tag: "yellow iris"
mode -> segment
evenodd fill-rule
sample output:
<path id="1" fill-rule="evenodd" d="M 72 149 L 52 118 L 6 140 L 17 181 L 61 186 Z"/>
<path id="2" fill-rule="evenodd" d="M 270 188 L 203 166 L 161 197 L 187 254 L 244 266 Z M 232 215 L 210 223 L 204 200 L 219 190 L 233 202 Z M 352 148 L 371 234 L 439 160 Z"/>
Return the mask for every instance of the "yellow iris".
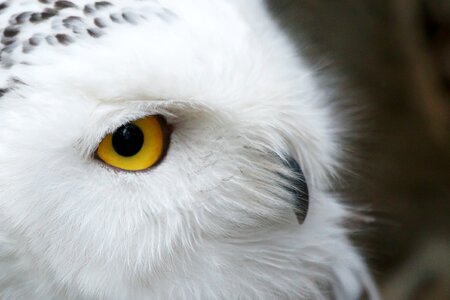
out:
<path id="1" fill-rule="evenodd" d="M 159 116 L 149 116 L 124 125 L 111 134 L 107 135 L 100 143 L 97 150 L 97 156 L 105 163 L 116 168 L 128 171 L 140 171 L 145 170 L 153 166 L 162 159 L 167 149 L 168 143 L 168 137 L 165 120 Z"/>

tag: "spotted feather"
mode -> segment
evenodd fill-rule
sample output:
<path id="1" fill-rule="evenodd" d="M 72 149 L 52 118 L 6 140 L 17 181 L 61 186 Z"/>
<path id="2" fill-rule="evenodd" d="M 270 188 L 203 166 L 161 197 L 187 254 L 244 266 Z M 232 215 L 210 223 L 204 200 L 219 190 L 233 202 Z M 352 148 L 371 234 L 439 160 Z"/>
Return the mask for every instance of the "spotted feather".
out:
<path id="1" fill-rule="evenodd" d="M 157 1 L 153 0 L 101 1 L 84 0 L 79 1 L 57 0 L 30 0 L 26 1 L 8 0 L 0 3 L 0 68 L 8 69 L 17 64 L 27 63 L 27 57 L 39 48 L 58 47 L 67 46 L 81 40 L 96 39 L 110 32 L 119 25 L 124 26 L 137 25 L 155 17 L 166 21 L 169 15 L 174 15 Z"/>

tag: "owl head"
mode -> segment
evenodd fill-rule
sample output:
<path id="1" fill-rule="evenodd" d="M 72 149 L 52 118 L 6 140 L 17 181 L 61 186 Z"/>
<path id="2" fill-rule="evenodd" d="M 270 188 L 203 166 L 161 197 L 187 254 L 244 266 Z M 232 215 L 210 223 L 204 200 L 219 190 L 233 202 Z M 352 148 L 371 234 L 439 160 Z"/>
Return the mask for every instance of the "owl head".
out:
<path id="1" fill-rule="evenodd" d="M 31 298 L 138 299 L 283 299 L 341 297 L 348 300 L 358 295 L 368 275 L 357 253 L 348 241 L 343 224 L 347 211 L 328 190 L 330 179 L 338 167 L 343 152 L 340 137 L 344 126 L 311 68 L 305 64 L 258 0 L 70 1 L 29 1 L 3 1 L 0 22 L 3 32 L 0 83 L 0 264 L 0 283 L 7 286 L 0 296 L 18 295 Z"/>

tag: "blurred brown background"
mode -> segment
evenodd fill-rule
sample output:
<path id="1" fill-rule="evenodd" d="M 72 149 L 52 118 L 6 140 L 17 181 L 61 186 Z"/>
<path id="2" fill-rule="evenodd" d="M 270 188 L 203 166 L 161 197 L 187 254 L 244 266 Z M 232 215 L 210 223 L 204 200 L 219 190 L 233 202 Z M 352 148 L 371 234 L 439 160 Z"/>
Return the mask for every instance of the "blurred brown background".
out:
<path id="1" fill-rule="evenodd" d="M 385 300 L 450 299 L 450 0 L 268 0 L 274 15 L 282 26 L 290 33 L 312 66 L 320 67 L 324 74 L 339 74 L 339 79 L 328 83 L 340 87 L 336 99 L 351 98 L 354 104 L 365 108 L 364 137 L 352 143 L 360 157 L 353 163 L 356 176 L 349 178 L 343 189 L 351 198 L 365 208 L 368 215 L 374 216 L 374 222 L 368 217 L 365 223 L 367 231 L 357 234 L 357 239 L 372 266 Z"/>

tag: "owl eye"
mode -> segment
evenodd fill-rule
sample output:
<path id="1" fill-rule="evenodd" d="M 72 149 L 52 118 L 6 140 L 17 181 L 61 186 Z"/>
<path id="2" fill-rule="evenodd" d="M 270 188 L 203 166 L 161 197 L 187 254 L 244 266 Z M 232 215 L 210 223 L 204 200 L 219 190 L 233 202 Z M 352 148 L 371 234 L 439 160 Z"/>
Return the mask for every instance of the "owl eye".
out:
<path id="1" fill-rule="evenodd" d="M 169 143 L 169 132 L 167 123 L 162 116 L 149 116 L 123 125 L 117 129 L 112 133 L 107 135 L 100 143 L 96 152 L 98 158 L 106 164 L 119 169 L 127 171 L 143 171 L 155 165 L 165 157 Z"/>

